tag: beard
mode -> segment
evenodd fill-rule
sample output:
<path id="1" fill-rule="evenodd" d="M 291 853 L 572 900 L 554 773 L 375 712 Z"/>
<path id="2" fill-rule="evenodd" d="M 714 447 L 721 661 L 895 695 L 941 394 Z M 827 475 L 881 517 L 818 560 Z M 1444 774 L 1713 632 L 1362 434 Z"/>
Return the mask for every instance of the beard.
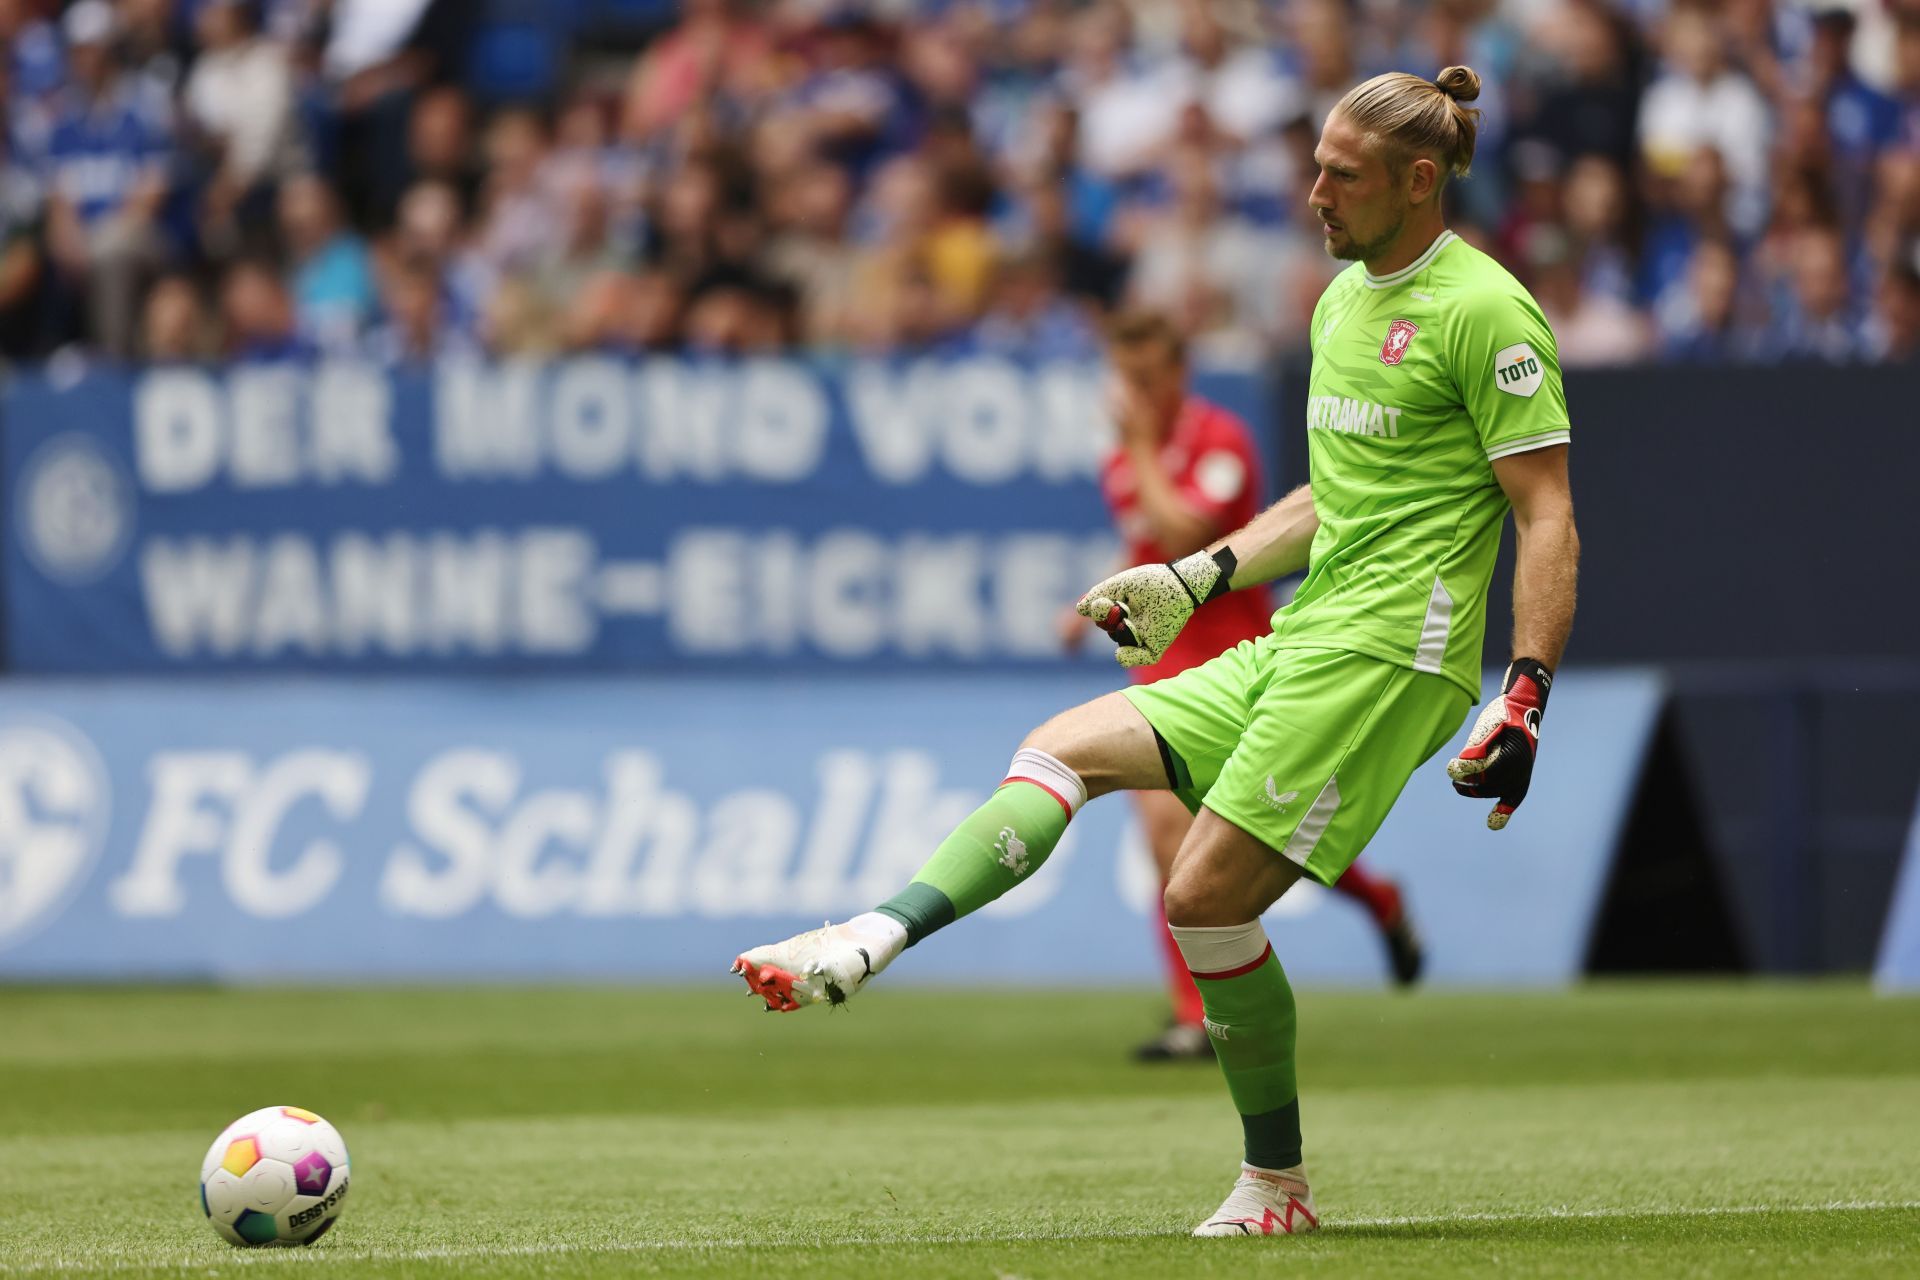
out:
<path id="1" fill-rule="evenodd" d="M 1376 256 L 1383 251 L 1401 234 L 1406 218 L 1406 211 L 1402 209 L 1389 227 L 1379 235 L 1364 243 L 1353 238 L 1349 232 L 1345 244 L 1336 244 L 1331 238 L 1325 241 L 1326 250 L 1334 259 L 1344 261 L 1362 261 Z"/>

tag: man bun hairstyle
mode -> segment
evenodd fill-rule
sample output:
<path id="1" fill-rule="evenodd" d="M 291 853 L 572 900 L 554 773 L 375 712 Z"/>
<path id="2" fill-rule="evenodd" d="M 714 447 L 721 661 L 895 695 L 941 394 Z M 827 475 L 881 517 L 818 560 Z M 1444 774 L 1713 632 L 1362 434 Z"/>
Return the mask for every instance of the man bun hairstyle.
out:
<path id="1" fill-rule="evenodd" d="M 1335 107 L 1384 149 L 1389 166 L 1397 172 L 1419 155 L 1432 156 L 1440 167 L 1442 184 L 1451 177 L 1469 174 L 1481 111 L 1462 105 L 1476 100 L 1481 90 L 1480 76 L 1468 66 L 1449 66 L 1431 81 L 1401 71 L 1376 76 L 1350 90 Z"/>

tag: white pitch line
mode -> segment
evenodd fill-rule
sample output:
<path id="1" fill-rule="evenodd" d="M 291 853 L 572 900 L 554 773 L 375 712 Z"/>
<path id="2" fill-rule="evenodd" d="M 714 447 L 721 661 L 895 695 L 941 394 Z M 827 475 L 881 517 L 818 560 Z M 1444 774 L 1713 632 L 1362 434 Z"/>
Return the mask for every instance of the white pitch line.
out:
<path id="1" fill-rule="evenodd" d="M 681 1251 L 692 1252 L 791 1247 L 824 1248 L 1028 1243 L 1162 1238 L 1184 1238 L 1185 1230 L 965 1233 L 912 1237 L 844 1237 L 836 1239 L 798 1239 L 792 1238 L 618 1241 L 601 1243 L 554 1242 L 503 1246 L 432 1246 L 415 1249 L 345 1249 L 324 1246 L 309 1250 L 236 1251 L 213 1260 L 201 1253 L 190 1258 L 123 1258 L 100 1262 L 65 1259 L 43 1263 L 0 1263 L 0 1275 L 57 1272 L 105 1272 L 160 1269 L 197 1270 L 228 1266 L 292 1266 L 355 1262 L 427 1262 L 472 1259 Z M 1415 1227 L 1484 1223 L 1653 1218 L 1699 1218 L 1777 1213 L 1920 1211 L 1920 1200 L 1849 1200 L 1792 1204 L 1753 1204 L 1659 1208 L 1565 1208 L 1410 1215 L 1340 1217 L 1327 1221 L 1326 1230 L 1336 1237 L 1342 1228 Z"/>

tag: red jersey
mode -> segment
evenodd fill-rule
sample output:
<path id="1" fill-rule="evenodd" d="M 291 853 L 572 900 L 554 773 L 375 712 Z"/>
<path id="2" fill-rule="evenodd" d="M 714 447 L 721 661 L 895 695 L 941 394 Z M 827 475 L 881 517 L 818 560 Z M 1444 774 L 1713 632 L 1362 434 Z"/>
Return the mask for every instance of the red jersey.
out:
<path id="1" fill-rule="evenodd" d="M 1250 431 L 1233 413 L 1191 395 L 1182 406 L 1170 436 L 1160 449 L 1160 460 L 1185 504 L 1215 525 L 1219 536 L 1249 523 L 1260 509 L 1262 486 L 1259 455 Z M 1243 640 L 1256 638 L 1270 631 L 1272 606 L 1264 586 L 1230 593 L 1200 608 L 1157 664 L 1131 669 L 1135 682 L 1151 682 L 1204 663 Z M 1101 489 L 1126 545 L 1130 564 L 1170 561 L 1176 557 L 1154 540 L 1145 515 L 1139 510 L 1134 468 L 1124 449 L 1117 449 L 1103 462 Z"/>

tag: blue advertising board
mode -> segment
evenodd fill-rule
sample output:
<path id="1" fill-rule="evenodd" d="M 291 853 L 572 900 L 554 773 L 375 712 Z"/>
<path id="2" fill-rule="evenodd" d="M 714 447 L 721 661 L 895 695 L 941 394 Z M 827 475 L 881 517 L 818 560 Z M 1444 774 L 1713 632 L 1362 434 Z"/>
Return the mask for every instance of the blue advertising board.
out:
<path id="1" fill-rule="evenodd" d="M 61 381 L 42 371 L 11 380 L 2 401 L 12 517 L 6 524 L 6 629 L 13 668 L 35 672 L 619 670 L 754 665 L 1066 664 L 1054 624 L 1059 609 L 1110 569 L 1116 546 L 1095 482 L 1110 437 L 1095 366 L 1024 366 L 996 358 L 820 368 L 792 361 L 706 362 L 585 358 L 546 365 L 444 364 L 431 371 L 394 372 L 359 363 L 164 367 Z M 1245 374 L 1202 377 L 1198 387 L 1263 433 L 1271 419 L 1264 382 Z"/>
<path id="2" fill-rule="evenodd" d="M 1920 993 L 1920 798 L 1916 798 L 1913 818 L 1885 925 L 1875 971 L 1876 987 L 1885 992 Z"/>
<path id="3" fill-rule="evenodd" d="M 0 687 L 0 978 L 349 981 L 372 978 L 716 980 L 738 950 L 871 907 L 904 883 L 951 826 L 987 795 L 1026 729 L 1054 711 L 1113 686 L 1115 676 L 1083 670 L 1050 675 L 818 677 L 805 681 L 703 677 L 501 681 L 362 679 L 11 681 Z M 1506 832 L 1485 829 L 1486 804 L 1455 797 L 1437 757 L 1416 775 L 1366 858 L 1402 881 L 1430 947 L 1432 980 L 1442 983 L 1554 984 L 1576 978 L 1662 697 L 1657 676 L 1575 669 L 1559 682 L 1532 796 Z M 1147 908 L 1156 885 L 1121 796 L 1090 804 L 1050 861 L 1014 894 L 921 945 L 887 980 L 1148 984 L 1157 974 Z M 1274 908 L 1268 927 L 1293 976 L 1305 982 L 1379 983 L 1385 962 L 1362 912 L 1333 893 L 1303 883 Z"/>

